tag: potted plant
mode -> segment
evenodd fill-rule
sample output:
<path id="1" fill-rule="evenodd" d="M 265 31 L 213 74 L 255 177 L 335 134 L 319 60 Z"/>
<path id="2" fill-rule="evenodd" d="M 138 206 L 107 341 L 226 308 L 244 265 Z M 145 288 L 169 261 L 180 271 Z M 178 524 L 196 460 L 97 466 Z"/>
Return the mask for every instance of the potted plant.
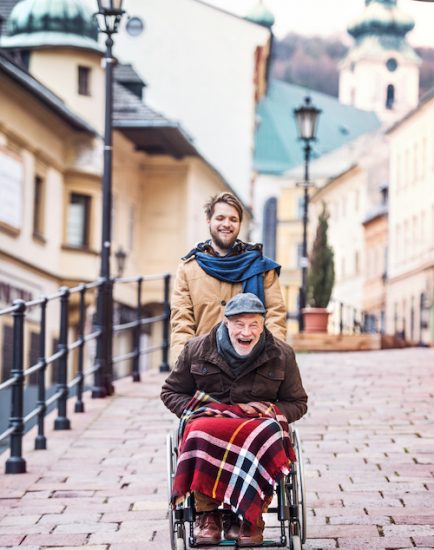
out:
<path id="1" fill-rule="evenodd" d="M 315 238 L 311 252 L 307 283 L 307 301 L 308 307 L 303 309 L 304 327 L 304 332 L 327 332 L 328 317 L 329 313 L 327 309 L 331 296 L 335 279 L 334 264 L 334 253 L 327 239 L 329 214 L 324 202 L 322 210 L 318 219 L 318 224 Z"/>

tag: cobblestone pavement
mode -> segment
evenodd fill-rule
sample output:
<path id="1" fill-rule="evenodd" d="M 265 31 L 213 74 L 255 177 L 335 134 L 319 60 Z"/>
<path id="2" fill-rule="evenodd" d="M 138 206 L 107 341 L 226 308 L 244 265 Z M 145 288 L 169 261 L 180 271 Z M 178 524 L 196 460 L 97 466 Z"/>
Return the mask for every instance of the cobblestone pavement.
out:
<path id="1" fill-rule="evenodd" d="M 409 349 L 374 352 L 315 354 L 300 354 L 298 358 L 305 386 L 310 396 L 308 415 L 298 423 L 304 451 L 308 512 L 308 539 L 304 550 L 357 549 L 385 550 L 434 548 L 434 349 Z M 103 400 L 87 400 L 85 414 L 71 414 L 72 431 L 47 433 L 49 450 L 34 452 L 31 434 L 26 435 L 24 449 L 28 473 L 21 475 L 0 475 L 0 549 L 13 548 L 31 550 L 50 548 L 75 549 L 83 547 L 95 550 L 169 550 L 166 485 L 165 435 L 177 425 L 174 417 L 164 409 L 158 397 L 163 374 L 147 373 L 139 385 L 125 380 L 117 383 L 115 397 Z M 3 473 L 5 456 L 1 456 L 0 468 Z"/>

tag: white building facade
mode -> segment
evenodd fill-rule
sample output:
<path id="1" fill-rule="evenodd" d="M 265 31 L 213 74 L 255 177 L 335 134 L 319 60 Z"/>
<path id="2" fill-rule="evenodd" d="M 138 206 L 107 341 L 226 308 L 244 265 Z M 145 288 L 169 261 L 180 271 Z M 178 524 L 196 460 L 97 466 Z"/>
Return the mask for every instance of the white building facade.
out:
<path id="1" fill-rule="evenodd" d="M 125 5 L 128 14 L 119 33 L 116 37 L 115 52 L 122 62 L 132 63 L 147 84 L 146 101 L 152 108 L 181 123 L 188 133 L 194 137 L 196 147 L 220 172 L 245 201 L 249 202 L 254 140 L 255 114 L 256 103 L 262 93 L 270 44 L 270 31 L 265 27 L 233 15 L 197 0 L 126 0 Z M 144 30 L 136 36 L 131 34 L 131 17 L 138 25 L 138 20 L 143 22 Z"/>
<path id="2" fill-rule="evenodd" d="M 434 137 L 434 99 L 431 95 L 417 109 L 389 131 L 390 152 L 389 231 L 389 274 L 387 290 L 387 301 L 389 330 L 404 330 L 407 338 L 413 341 L 433 341 L 433 321 L 432 317 L 434 285 Z"/>

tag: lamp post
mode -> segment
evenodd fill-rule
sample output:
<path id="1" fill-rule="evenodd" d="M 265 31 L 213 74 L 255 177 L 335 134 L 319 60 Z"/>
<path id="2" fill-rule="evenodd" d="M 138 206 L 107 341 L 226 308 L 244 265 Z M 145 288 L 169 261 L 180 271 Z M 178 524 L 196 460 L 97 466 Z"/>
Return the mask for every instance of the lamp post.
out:
<path id="1" fill-rule="evenodd" d="M 92 397 L 104 397 L 113 393 L 112 376 L 112 343 L 113 289 L 110 274 L 111 234 L 112 200 L 112 121 L 113 99 L 113 66 L 115 62 L 112 53 L 113 42 L 112 35 L 117 33 L 120 21 L 124 12 L 122 8 L 123 0 L 97 0 L 98 8 L 96 15 L 100 32 L 106 34 L 104 62 L 105 72 L 105 116 L 102 191 L 102 215 L 100 277 L 102 282 L 98 289 L 96 317 L 96 323 L 102 334 L 98 339 L 96 354 L 96 368 Z"/>
<path id="2" fill-rule="evenodd" d="M 127 255 L 127 254 L 120 245 L 119 247 L 115 253 L 115 257 L 117 265 L 117 277 L 121 278 L 124 272 Z"/>
<path id="3" fill-rule="evenodd" d="M 312 185 L 309 180 L 309 166 L 311 151 L 311 142 L 316 140 L 316 135 L 319 115 L 322 111 L 316 108 L 311 102 L 311 98 L 306 96 L 302 105 L 294 111 L 299 138 L 304 141 L 304 179 L 302 183 L 296 185 L 301 185 L 304 191 L 303 214 L 303 232 L 302 257 L 300 262 L 302 271 L 302 285 L 299 296 L 299 329 L 301 333 L 304 329 L 304 324 L 302 310 L 306 306 L 307 290 L 307 274 L 308 266 L 307 243 L 308 210 L 309 206 L 309 195 L 308 190 Z"/>

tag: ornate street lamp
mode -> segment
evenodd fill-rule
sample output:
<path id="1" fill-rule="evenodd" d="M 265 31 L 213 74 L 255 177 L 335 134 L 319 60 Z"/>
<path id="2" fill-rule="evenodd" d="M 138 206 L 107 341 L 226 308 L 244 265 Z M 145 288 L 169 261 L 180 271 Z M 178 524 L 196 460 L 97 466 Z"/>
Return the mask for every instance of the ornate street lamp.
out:
<path id="1" fill-rule="evenodd" d="M 107 36 L 105 43 L 106 48 L 104 57 L 105 67 L 105 119 L 104 142 L 104 157 L 102 187 L 102 216 L 100 277 L 102 282 L 98 289 L 96 316 L 96 323 L 102 334 L 98 339 L 96 354 L 96 367 L 94 385 L 92 389 L 92 397 L 104 397 L 113 393 L 112 374 L 112 344 L 113 288 L 110 275 L 111 235 L 112 201 L 112 121 L 113 99 L 113 66 L 115 62 L 112 53 L 113 42 L 112 35 L 118 31 L 119 24 L 124 12 L 122 8 L 123 0 L 98 0 L 98 11 L 95 15 L 98 21 L 99 31 Z"/>
<path id="2" fill-rule="evenodd" d="M 307 246 L 307 235 L 309 196 L 308 190 L 312 185 L 309 180 L 309 166 L 311 151 L 311 142 L 316 140 L 318 121 L 321 110 L 315 107 L 311 102 L 311 98 L 308 95 L 301 106 L 294 111 L 299 138 L 304 141 L 304 179 L 302 183 L 296 185 L 301 185 L 304 190 L 303 217 L 303 232 L 302 255 L 300 262 L 302 273 L 302 285 L 299 296 L 299 329 L 302 333 L 304 326 L 302 311 L 306 305 L 307 291 L 307 271 L 308 267 Z"/>
<path id="3" fill-rule="evenodd" d="M 120 246 L 115 253 L 115 257 L 117 265 L 117 275 L 120 279 L 124 273 L 127 254 L 123 249 L 121 246 Z"/>

